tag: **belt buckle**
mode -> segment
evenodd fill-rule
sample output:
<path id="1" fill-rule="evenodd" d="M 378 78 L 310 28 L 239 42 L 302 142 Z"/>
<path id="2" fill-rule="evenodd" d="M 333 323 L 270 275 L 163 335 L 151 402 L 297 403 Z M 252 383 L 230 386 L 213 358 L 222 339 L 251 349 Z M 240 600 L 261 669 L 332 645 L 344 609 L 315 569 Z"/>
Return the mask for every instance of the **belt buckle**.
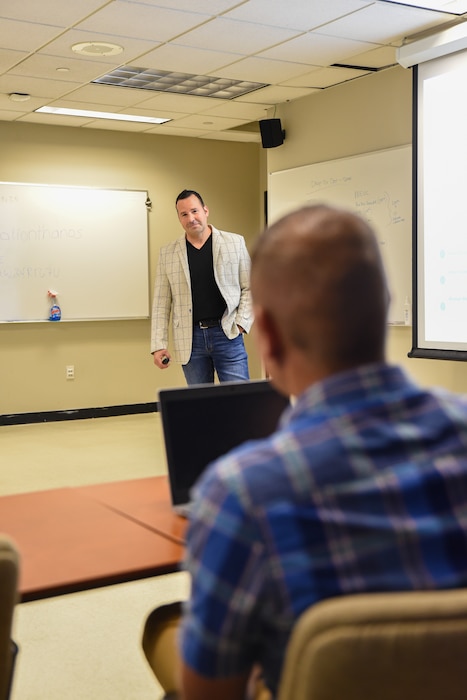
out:
<path id="1" fill-rule="evenodd" d="M 216 319 L 203 319 L 199 321 L 198 320 L 198 324 L 200 328 L 201 329 L 208 329 L 216 326 L 220 322 Z"/>

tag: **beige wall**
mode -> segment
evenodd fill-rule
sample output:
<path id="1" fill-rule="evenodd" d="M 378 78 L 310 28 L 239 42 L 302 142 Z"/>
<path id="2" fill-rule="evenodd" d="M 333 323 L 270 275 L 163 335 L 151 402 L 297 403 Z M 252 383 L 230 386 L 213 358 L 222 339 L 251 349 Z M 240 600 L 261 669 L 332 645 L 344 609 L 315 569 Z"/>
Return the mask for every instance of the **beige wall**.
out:
<path id="1" fill-rule="evenodd" d="M 287 134 L 285 143 L 278 148 L 263 150 L 260 145 L 69 128 L 0 122 L 0 180 L 148 190 L 153 203 L 150 219 L 151 283 L 153 278 L 158 248 L 180 232 L 172 200 L 184 186 L 199 189 L 210 207 L 212 224 L 244 234 L 250 245 L 262 224 L 263 194 L 267 186 L 266 173 L 411 143 L 412 132 L 411 71 L 395 67 L 312 95 L 282 106 L 274 113 L 281 118 Z M 155 400 L 158 388 L 185 383 L 180 368 L 172 367 L 163 372 L 154 369 L 149 353 L 149 321 L 116 321 L 77 323 L 0 325 L 0 414 L 142 403 Z M 406 358 L 411 346 L 411 329 L 396 327 L 388 331 L 388 358 L 405 366 L 415 379 L 426 385 L 442 385 L 457 391 L 467 392 L 467 368 L 464 363 Z M 261 377 L 261 369 L 252 337 L 247 339 L 253 377 Z M 64 378 L 67 364 L 75 364 L 76 379 L 70 382 Z"/>
<path id="2" fill-rule="evenodd" d="M 268 173 L 300 166 L 408 144 L 412 142 L 412 72 L 395 66 L 390 69 L 325 90 L 282 106 L 276 110 L 275 115 L 281 118 L 282 125 L 286 132 L 286 140 L 282 146 L 268 150 Z M 411 327 L 389 327 L 388 332 L 388 359 L 403 365 L 415 379 L 425 386 L 437 385 L 461 392 L 467 392 L 467 364 L 460 362 L 407 358 L 412 345 Z"/>
<path id="3" fill-rule="evenodd" d="M 260 164 L 263 157 L 261 145 L 108 131 L 0 122 L 0 181 L 42 183 L 124 189 L 148 190 L 153 206 L 149 218 L 149 237 L 152 286 L 159 247 L 182 233 L 176 216 L 174 202 L 176 195 L 185 187 L 199 190 L 210 208 L 210 221 L 218 227 L 244 234 L 249 245 L 262 224 L 262 202 Z M 174 365 L 163 371 L 154 368 L 149 350 L 150 324 L 147 320 L 55 323 L 0 324 L 0 414 L 112 406 L 156 401 L 159 387 L 185 384 L 180 367 Z M 247 339 L 252 377 L 261 377 L 261 369 L 252 338 Z M 75 365 L 75 380 L 65 380 L 65 365 Z M 131 278 L 122 281 L 131 295 Z"/>

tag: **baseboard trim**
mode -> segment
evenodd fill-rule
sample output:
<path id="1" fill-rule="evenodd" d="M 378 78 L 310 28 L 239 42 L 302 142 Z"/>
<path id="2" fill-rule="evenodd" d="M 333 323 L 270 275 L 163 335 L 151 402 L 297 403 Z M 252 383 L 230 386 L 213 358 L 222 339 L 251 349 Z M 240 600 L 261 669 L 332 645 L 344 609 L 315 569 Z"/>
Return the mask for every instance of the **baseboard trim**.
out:
<path id="1" fill-rule="evenodd" d="M 58 421 L 117 416 L 157 412 L 158 410 L 158 402 L 102 407 L 76 409 L 60 411 L 33 412 L 27 413 L 4 415 L 0 415 L 0 426 L 5 425 L 12 425 Z"/>

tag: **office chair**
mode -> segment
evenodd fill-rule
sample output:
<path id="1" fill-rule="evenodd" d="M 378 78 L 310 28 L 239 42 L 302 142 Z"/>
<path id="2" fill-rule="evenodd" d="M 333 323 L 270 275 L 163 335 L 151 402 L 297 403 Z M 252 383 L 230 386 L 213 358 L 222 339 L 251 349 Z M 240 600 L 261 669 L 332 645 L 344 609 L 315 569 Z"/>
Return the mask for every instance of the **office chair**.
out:
<path id="1" fill-rule="evenodd" d="M 13 542 L 6 536 L 0 534 L 0 700 L 8 700 L 11 690 L 17 647 L 11 638 L 14 607 L 17 601 L 18 589 L 19 558 L 17 549 Z"/>
<path id="2" fill-rule="evenodd" d="M 294 629 L 287 649 L 277 700 L 464 700 L 467 696 L 467 589 L 443 591 L 359 594 L 325 600 L 306 610 L 299 619 Z"/>

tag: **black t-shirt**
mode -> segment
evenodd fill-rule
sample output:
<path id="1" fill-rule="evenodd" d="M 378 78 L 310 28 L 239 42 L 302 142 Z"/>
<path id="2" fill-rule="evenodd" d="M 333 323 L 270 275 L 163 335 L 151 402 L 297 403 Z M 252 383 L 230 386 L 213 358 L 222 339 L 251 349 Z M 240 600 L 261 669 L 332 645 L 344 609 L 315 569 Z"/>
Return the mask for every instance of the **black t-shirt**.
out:
<path id="1" fill-rule="evenodd" d="M 193 306 L 193 318 L 194 322 L 205 319 L 221 318 L 226 307 L 226 303 L 218 287 L 214 277 L 212 246 L 212 235 L 210 235 L 202 247 L 198 249 L 187 240 L 186 242 L 188 261 L 190 271 Z"/>

